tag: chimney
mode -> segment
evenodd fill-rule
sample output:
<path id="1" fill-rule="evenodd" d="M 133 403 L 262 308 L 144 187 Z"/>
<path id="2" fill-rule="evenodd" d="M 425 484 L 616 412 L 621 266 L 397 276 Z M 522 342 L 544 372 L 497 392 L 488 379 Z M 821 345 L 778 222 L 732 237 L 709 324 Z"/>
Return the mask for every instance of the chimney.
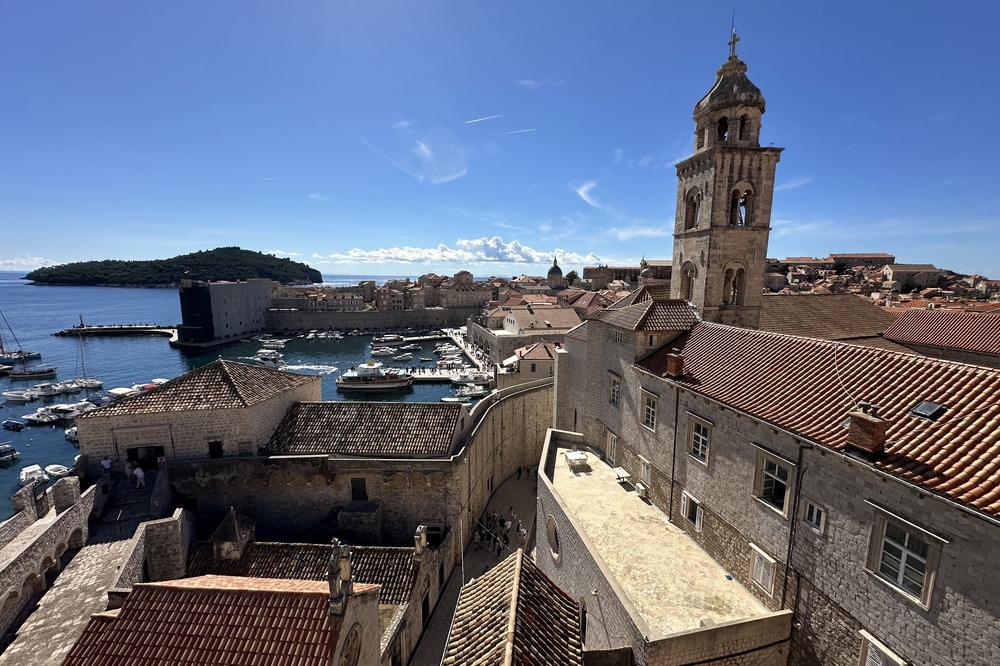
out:
<path id="1" fill-rule="evenodd" d="M 414 547 L 413 562 L 418 564 L 421 560 L 423 555 L 427 548 L 427 527 L 423 525 L 419 525 L 416 530 L 414 537 Z"/>
<path id="2" fill-rule="evenodd" d="M 866 402 L 860 402 L 857 409 L 848 413 L 850 421 L 847 441 L 847 445 L 865 453 L 869 458 L 877 456 L 884 452 L 888 425 L 887 421 L 878 416 L 879 406 Z"/>
<path id="3" fill-rule="evenodd" d="M 684 357 L 680 352 L 680 350 L 675 348 L 670 351 L 667 356 L 667 368 L 666 366 L 665 376 L 678 379 L 682 377 L 684 373 Z"/>
<path id="4" fill-rule="evenodd" d="M 329 608 L 328 614 L 331 618 L 335 616 L 343 616 L 346 609 L 347 599 L 352 593 L 353 583 L 352 578 L 350 549 L 341 546 L 340 541 L 334 537 L 332 544 L 332 549 L 330 558 L 328 562 L 328 582 L 330 590 Z"/>

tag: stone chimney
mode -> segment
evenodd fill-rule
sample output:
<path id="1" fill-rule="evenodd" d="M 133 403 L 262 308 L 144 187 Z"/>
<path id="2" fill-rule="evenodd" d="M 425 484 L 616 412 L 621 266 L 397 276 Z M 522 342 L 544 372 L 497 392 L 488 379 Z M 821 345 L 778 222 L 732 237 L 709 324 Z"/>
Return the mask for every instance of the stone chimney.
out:
<path id="1" fill-rule="evenodd" d="M 878 416 L 879 406 L 866 402 L 861 402 L 855 410 L 849 412 L 848 416 L 850 420 L 847 442 L 849 446 L 861 451 L 871 457 L 877 456 L 883 453 L 887 435 L 888 422 Z"/>
<path id="2" fill-rule="evenodd" d="M 420 562 L 427 547 L 427 527 L 423 525 L 419 525 L 416 530 L 414 537 L 414 551 L 412 559 L 415 564 Z"/>
<path id="3" fill-rule="evenodd" d="M 685 360 L 679 349 L 672 349 L 670 353 L 667 356 L 667 367 L 665 372 L 665 376 L 677 379 L 681 378 L 684 373 L 684 366 Z"/>
<path id="4" fill-rule="evenodd" d="M 330 590 L 330 595 L 328 615 L 332 618 L 336 616 L 342 617 L 346 609 L 348 599 L 352 593 L 353 587 L 351 557 L 350 549 L 341 545 L 339 540 L 335 538 L 332 542 L 331 556 L 328 562 L 328 582 Z"/>
<path id="5" fill-rule="evenodd" d="M 216 559 L 236 561 L 241 559 L 247 547 L 255 538 L 255 528 L 256 522 L 252 519 L 237 512 L 233 506 L 210 537 L 213 548 L 213 554 Z"/>

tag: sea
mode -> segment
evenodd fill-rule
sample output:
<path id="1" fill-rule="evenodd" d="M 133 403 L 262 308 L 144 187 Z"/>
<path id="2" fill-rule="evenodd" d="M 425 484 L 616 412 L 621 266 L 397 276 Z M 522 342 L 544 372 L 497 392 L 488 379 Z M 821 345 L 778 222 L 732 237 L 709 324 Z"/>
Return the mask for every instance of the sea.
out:
<path id="1" fill-rule="evenodd" d="M 166 337 L 147 336 L 78 338 L 54 336 L 56 332 L 78 325 L 149 324 L 173 327 L 181 321 L 178 289 L 53 286 L 34 286 L 22 279 L 25 271 L 0 271 L 0 336 L 5 346 L 40 352 L 42 357 L 33 364 L 58 367 L 57 381 L 85 375 L 104 380 L 102 390 L 23 403 L 5 402 L 0 408 L 0 420 L 20 420 L 41 405 L 79 401 L 112 388 L 146 384 L 155 378 L 171 379 L 219 358 L 249 362 L 262 343 L 254 340 L 193 352 L 171 349 Z M 346 336 L 343 340 L 290 338 L 283 351 L 288 371 L 322 375 L 323 400 L 371 399 L 376 400 L 435 402 L 452 393 L 450 384 L 416 384 L 406 392 L 381 393 L 376 396 L 338 393 L 335 382 L 336 375 L 368 359 L 371 338 Z M 27 426 L 20 432 L 0 430 L 0 443 L 11 443 L 21 454 L 20 460 L 0 466 L 0 497 L 9 497 L 19 490 L 18 472 L 28 464 L 72 466 L 80 450 L 65 438 L 66 423 L 55 426 Z M 326 285 L 349 286 L 370 278 L 379 284 L 398 276 L 324 275 Z M 0 391 L 25 388 L 53 379 L 17 380 L 1 377 Z M 429 356 L 434 343 L 426 342 L 423 353 L 414 351 L 413 361 L 391 365 L 416 367 L 432 365 L 418 359 Z M 9 501 L 0 500 L 0 521 L 13 514 Z"/>

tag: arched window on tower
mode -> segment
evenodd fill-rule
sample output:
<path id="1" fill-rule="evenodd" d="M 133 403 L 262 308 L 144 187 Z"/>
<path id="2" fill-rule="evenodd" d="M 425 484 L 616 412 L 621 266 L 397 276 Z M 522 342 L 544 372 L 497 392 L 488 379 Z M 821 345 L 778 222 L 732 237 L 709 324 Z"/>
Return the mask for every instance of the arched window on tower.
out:
<path id="1" fill-rule="evenodd" d="M 729 224 L 732 226 L 750 226 L 752 222 L 753 212 L 754 195 L 753 190 L 746 186 L 742 187 L 738 186 L 731 194 Z"/>
<path id="2" fill-rule="evenodd" d="M 749 139 L 749 121 L 746 115 L 740 116 L 739 129 L 739 140 L 744 141 Z"/>
<path id="3" fill-rule="evenodd" d="M 693 289 L 694 279 L 696 275 L 696 270 L 694 266 L 691 262 L 685 262 L 681 269 L 681 275 L 679 295 L 682 300 L 689 301 L 693 301 Z"/>
<path id="4" fill-rule="evenodd" d="M 732 292 L 732 304 L 740 306 L 744 305 L 745 287 L 746 274 L 745 269 L 741 268 L 736 271 L 733 281 Z"/>
<path id="5" fill-rule="evenodd" d="M 702 196 L 698 188 L 692 188 L 687 195 L 685 203 L 684 229 L 693 229 L 699 226 L 700 220 Z"/>
<path id="6" fill-rule="evenodd" d="M 724 142 L 728 140 L 729 128 L 728 123 L 729 125 L 727 117 L 723 117 L 718 121 L 717 128 L 717 141 Z"/>
<path id="7" fill-rule="evenodd" d="M 722 293 L 722 305 L 732 305 L 733 288 L 735 273 L 733 269 L 727 269 L 724 274 L 724 281 Z"/>

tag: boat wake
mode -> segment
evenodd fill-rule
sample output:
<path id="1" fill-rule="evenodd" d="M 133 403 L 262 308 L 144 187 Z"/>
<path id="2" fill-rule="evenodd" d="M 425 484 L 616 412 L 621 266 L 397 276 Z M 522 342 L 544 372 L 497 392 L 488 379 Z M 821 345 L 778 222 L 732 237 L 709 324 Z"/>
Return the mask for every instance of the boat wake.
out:
<path id="1" fill-rule="evenodd" d="M 330 374 L 338 371 L 338 367 L 332 365 L 316 364 L 291 364 L 282 366 L 281 370 L 296 371 L 309 371 L 316 372 L 320 374 Z"/>

